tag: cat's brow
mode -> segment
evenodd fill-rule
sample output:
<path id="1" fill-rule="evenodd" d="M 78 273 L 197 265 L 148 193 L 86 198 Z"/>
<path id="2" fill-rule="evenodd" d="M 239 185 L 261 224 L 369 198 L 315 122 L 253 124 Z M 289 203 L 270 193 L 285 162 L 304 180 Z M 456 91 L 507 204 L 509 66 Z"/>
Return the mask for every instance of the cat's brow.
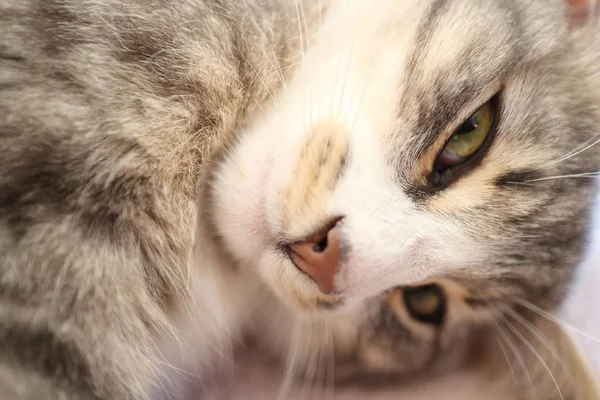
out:
<path id="1" fill-rule="evenodd" d="M 418 114 L 417 125 L 413 131 L 419 138 L 419 146 L 417 154 L 421 155 L 436 142 L 441 132 L 448 129 L 452 125 L 457 125 L 461 123 L 460 116 L 474 112 L 490 98 L 482 96 L 490 91 L 497 80 L 496 76 L 480 77 L 476 80 L 468 81 L 459 85 L 446 83 L 442 77 L 438 78 L 429 91 L 417 93 Z"/>
<path id="2" fill-rule="evenodd" d="M 405 85 L 399 98 L 399 116 L 416 115 L 416 124 L 411 130 L 417 147 L 415 153 L 419 158 L 438 140 L 440 133 L 453 124 L 460 124 L 459 118 L 466 117 L 465 113 L 473 112 L 493 95 L 492 91 L 501 81 L 511 67 L 515 65 L 518 55 L 513 47 L 504 47 L 496 54 L 488 50 L 493 47 L 494 41 L 476 34 L 457 38 L 457 44 L 452 44 L 452 49 L 437 49 L 441 51 L 452 51 L 452 58 L 445 57 L 439 65 L 432 64 L 429 55 L 432 50 L 432 41 L 444 26 L 444 20 L 452 9 L 452 0 L 434 0 L 419 23 L 413 45 L 406 62 Z M 505 31 L 506 37 L 494 39 L 506 44 L 511 33 Z M 513 14 L 506 14 L 506 18 L 512 18 Z"/>
<path id="3" fill-rule="evenodd" d="M 416 33 L 413 49 L 410 53 L 406 61 L 406 77 L 408 82 L 413 81 L 413 77 L 418 73 L 418 66 L 421 65 L 425 58 L 432 38 L 438 24 L 449 9 L 449 0 L 435 0 L 430 6 L 419 23 Z"/>

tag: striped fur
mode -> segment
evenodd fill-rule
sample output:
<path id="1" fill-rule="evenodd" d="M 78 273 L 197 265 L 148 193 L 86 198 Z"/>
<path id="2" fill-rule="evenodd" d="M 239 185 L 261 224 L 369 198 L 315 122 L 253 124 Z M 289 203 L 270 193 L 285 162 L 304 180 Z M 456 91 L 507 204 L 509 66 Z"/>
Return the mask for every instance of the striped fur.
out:
<path id="1" fill-rule="evenodd" d="M 0 399 L 144 399 L 169 395 L 180 386 L 177 370 L 208 376 L 246 334 L 280 359 L 288 356 L 292 371 L 303 377 L 325 376 L 316 358 L 333 357 L 340 380 L 390 372 L 398 382 L 474 365 L 480 379 L 497 381 L 508 399 L 527 399 L 530 387 L 503 383 L 508 370 L 500 361 L 492 327 L 504 318 L 524 318 L 550 337 L 572 372 L 585 365 L 564 335 L 535 315 L 524 303 L 552 312 L 564 299 L 585 246 L 589 210 L 596 189 L 590 179 L 548 179 L 599 170 L 600 146 L 591 146 L 600 125 L 599 32 L 593 24 L 584 27 L 562 0 L 378 0 L 378 7 L 362 0 L 4 0 L 0 5 L 0 367 Z M 435 155 L 456 126 L 490 96 L 502 88 L 502 111 L 495 139 L 480 163 L 441 191 L 427 180 Z M 334 295 L 326 295 L 291 263 L 282 247 L 341 216 L 343 255 Z M 439 282 L 450 298 L 447 320 L 441 328 L 413 321 L 398 296 L 405 284 Z M 563 375 L 558 383 L 565 399 L 588 400 L 594 384 L 582 371 L 576 383 Z M 550 400 L 561 398 L 533 356 L 524 358 L 525 370 L 539 377 L 534 386 Z M 531 337 L 526 329 L 506 335 Z"/>

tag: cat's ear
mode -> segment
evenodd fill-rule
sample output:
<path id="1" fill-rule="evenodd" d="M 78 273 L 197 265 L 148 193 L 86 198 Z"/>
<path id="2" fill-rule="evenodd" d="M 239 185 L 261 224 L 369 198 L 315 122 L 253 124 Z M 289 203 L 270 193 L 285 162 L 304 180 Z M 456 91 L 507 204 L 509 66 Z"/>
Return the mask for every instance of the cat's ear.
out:
<path id="1" fill-rule="evenodd" d="M 565 0 L 568 5 L 568 10 L 571 23 L 575 26 L 580 26 L 592 22 L 598 22 L 600 15 L 600 0 Z"/>

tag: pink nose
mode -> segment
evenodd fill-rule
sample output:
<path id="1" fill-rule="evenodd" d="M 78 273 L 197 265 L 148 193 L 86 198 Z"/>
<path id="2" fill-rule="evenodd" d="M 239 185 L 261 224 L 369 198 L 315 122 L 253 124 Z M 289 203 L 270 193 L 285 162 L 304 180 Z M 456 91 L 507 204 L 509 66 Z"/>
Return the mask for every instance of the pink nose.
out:
<path id="1" fill-rule="evenodd" d="M 330 294 L 333 290 L 334 280 L 340 261 L 340 236 L 339 231 L 335 225 L 324 232 L 311 236 L 309 239 L 297 242 L 290 246 L 292 259 L 298 268 L 315 280 L 318 285 L 321 292 L 325 294 Z"/>

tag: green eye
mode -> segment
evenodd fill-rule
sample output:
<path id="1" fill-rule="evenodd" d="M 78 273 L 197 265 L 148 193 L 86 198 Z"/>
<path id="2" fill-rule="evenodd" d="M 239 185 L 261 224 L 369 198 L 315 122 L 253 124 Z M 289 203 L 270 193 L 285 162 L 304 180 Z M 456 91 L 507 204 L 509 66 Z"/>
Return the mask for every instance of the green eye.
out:
<path id="1" fill-rule="evenodd" d="M 492 128 L 494 120 L 494 108 L 491 101 L 480 108 L 465 121 L 454 133 L 446 145 L 446 146 L 438 158 L 437 165 L 443 168 L 451 168 L 461 164 L 466 161 L 478 151 L 482 147 Z"/>

